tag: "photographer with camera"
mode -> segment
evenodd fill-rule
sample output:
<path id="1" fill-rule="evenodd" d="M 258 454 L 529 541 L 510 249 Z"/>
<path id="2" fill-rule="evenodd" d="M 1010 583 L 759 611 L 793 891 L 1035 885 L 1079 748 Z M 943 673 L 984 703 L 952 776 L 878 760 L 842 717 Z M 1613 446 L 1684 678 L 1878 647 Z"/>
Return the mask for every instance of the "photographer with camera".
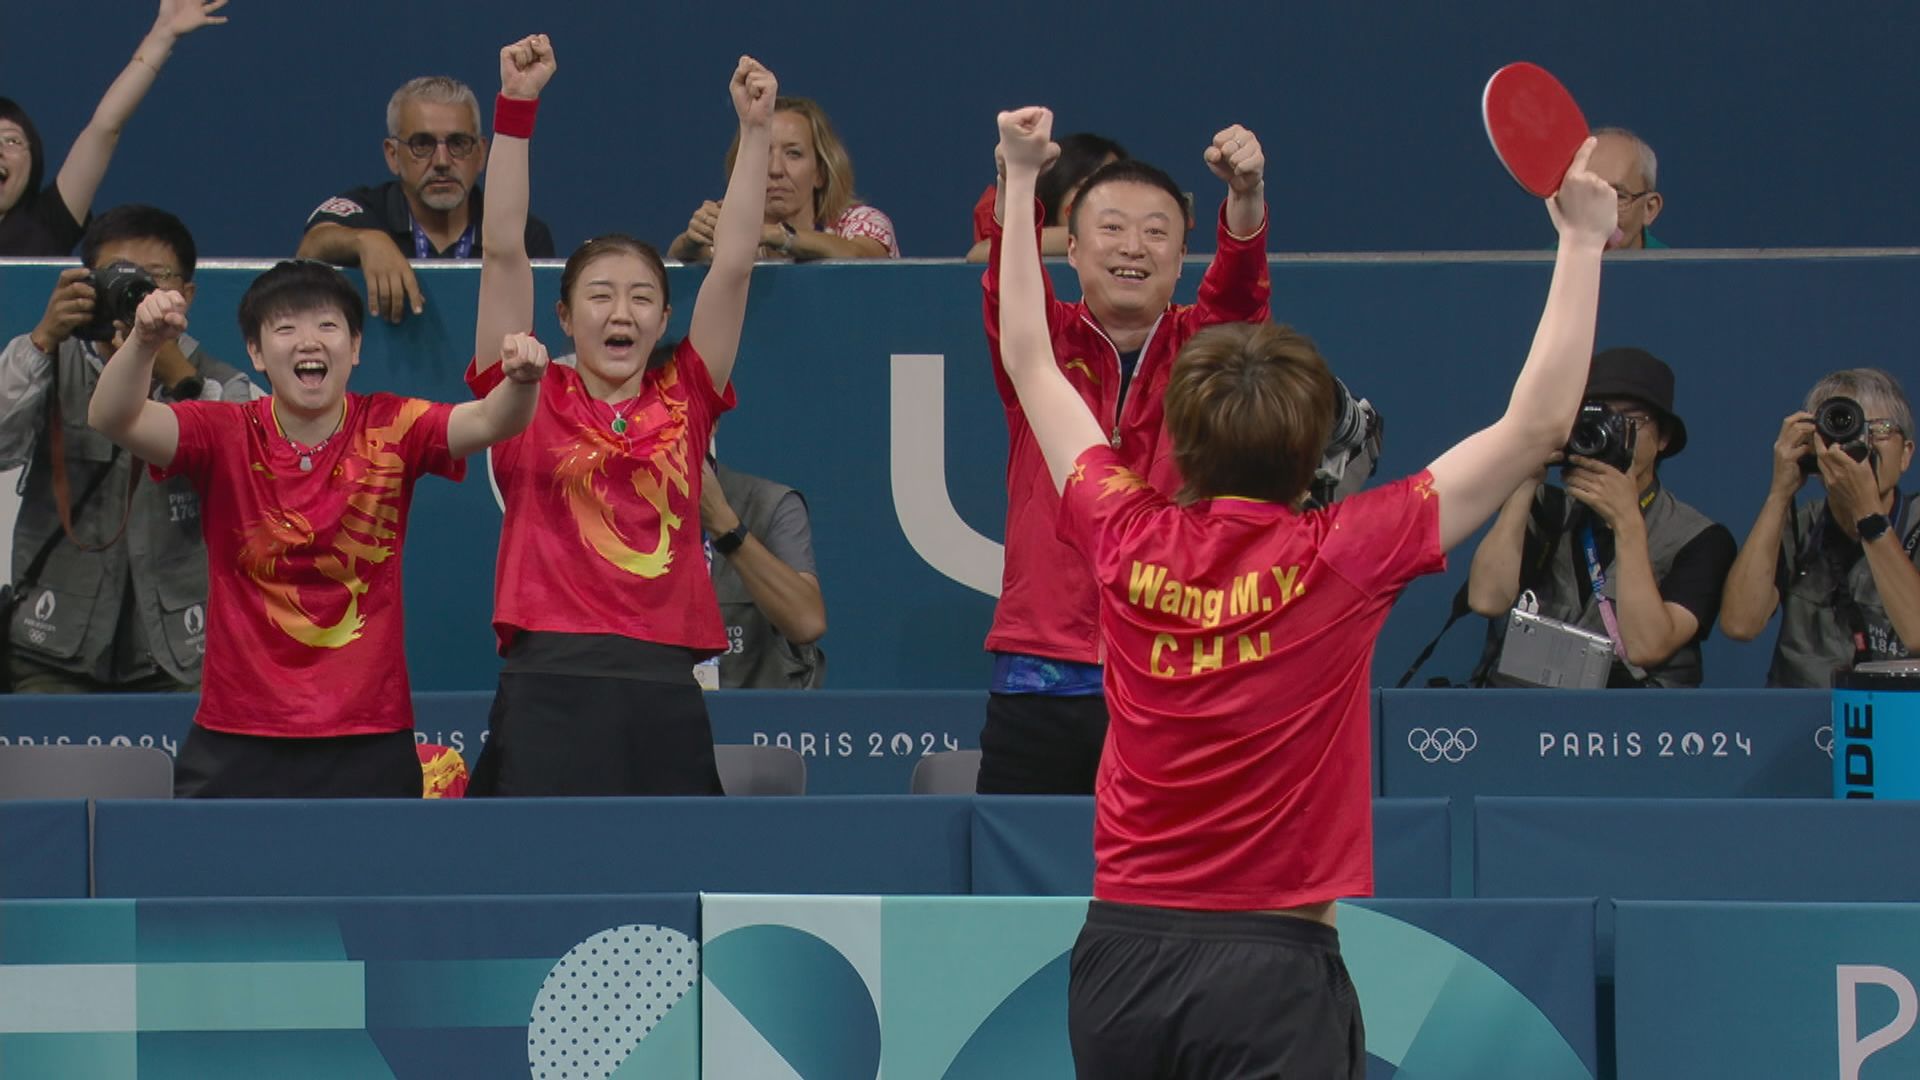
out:
<path id="1" fill-rule="evenodd" d="M 14 536 L 9 599 L 0 602 L 7 628 L 0 677 L 21 692 L 172 691 L 199 684 L 206 623 L 207 574 L 197 495 L 184 478 L 158 483 L 138 477 L 133 458 L 87 426 L 87 409 L 106 359 L 121 343 L 139 302 L 157 288 L 177 290 L 191 303 L 196 246 L 184 224 L 170 212 L 132 204 L 107 211 L 95 220 L 80 243 L 84 267 L 62 271 L 40 323 L 0 350 L 0 470 L 30 462 Z M 162 349 L 149 393 L 155 401 L 252 400 L 256 388 L 239 370 L 209 355 L 189 336 Z"/>
<path id="2" fill-rule="evenodd" d="M 1472 560 L 1467 597 L 1473 611 L 1493 619 L 1507 618 L 1519 606 L 1508 626 L 1495 678 L 1497 685 L 1694 687 L 1704 678 L 1699 645 L 1713 627 L 1735 546 L 1731 532 L 1673 496 L 1658 480 L 1658 463 L 1685 448 L 1686 426 L 1673 410 L 1674 376 L 1669 366 L 1641 348 L 1613 348 L 1594 356 L 1582 408 L 1564 454 L 1563 488 L 1545 484 L 1546 463 L 1510 496 Z M 1553 666 L 1584 641 L 1598 641 L 1613 654 L 1600 679 L 1585 681 Z M 1539 649 L 1529 647 L 1537 630 L 1552 639 Z"/>
<path id="3" fill-rule="evenodd" d="M 1864 662 L 1905 658 L 1911 654 L 1908 642 L 1920 642 L 1920 572 L 1913 559 L 1920 542 L 1920 511 L 1898 486 L 1914 454 L 1912 411 L 1899 384 L 1889 373 L 1874 369 L 1850 369 L 1827 375 L 1807 395 L 1805 409 L 1785 417 L 1775 443 L 1769 493 L 1728 577 L 1720 625 L 1729 638 L 1745 641 L 1756 638 L 1778 608 L 1782 624 L 1767 679 L 1768 686 L 1827 688 L 1833 672 Z M 1796 505 L 1796 495 L 1808 476 L 1818 473 L 1827 496 Z"/>

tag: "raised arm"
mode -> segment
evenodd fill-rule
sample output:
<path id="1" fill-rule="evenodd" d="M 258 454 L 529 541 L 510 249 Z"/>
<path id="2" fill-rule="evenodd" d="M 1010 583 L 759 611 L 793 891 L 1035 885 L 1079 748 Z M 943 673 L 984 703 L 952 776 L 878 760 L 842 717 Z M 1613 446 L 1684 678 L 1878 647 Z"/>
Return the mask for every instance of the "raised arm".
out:
<path id="1" fill-rule="evenodd" d="M 1517 598 L 1532 507 L 1545 476 L 1543 469 L 1521 483 L 1503 503 L 1492 527 L 1475 550 L 1469 571 L 1468 599 L 1471 610 L 1486 617 L 1502 616 L 1511 609 Z"/>
<path id="2" fill-rule="evenodd" d="M 449 454 L 454 457 L 463 457 L 521 433 L 532 421 L 538 401 L 539 386 L 548 365 L 547 348 L 528 334 L 516 333 L 505 336 L 497 351 L 505 378 L 483 398 L 456 405 L 449 416 L 447 437 Z"/>
<path id="3" fill-rule="evenodd" d="M 131 333 L 101 371 L 87 410 L 89 425 L 142 460 L 163 468 L 172 464 L 179 442 L 179 424 L 171 408 L 148 398 L 155 357 L 163 345 L 177 340 L 187 327 L 187 303 L 177 291 L 154 291 L 139 304 Z"/>
<path id="4" fill-rule="evenodd" d="M 1037 246 L 1034 186 L 1051 150 L 1052 113 L 1045 108 L 1029 107 L 999 114 L 1000 152 L 1006 163 L 1004 226 L 998 270 L 1000 286 L 999 345 L 1004 366 L 1049 467 L 1056 491 L 1063 488 L 1077 458 L 1091 446 L 1106 444 L 1105 432 L 1060 370 L 1054 354 L 1046 316 L 1046 298 Z"/>
<path id="5" fill-rule="evenodd" d="M 162 0 L 153 26 L 126 67 L 105 92 L 89 122 L 76 139 L 56 177 L 56 187 L 75 221 L 84 223 L 107 170 L 124 126 L 153 84 L 179 38 L 203 26 L 224 24 L 228 19 L 212 15 L 227 4 L 228 0 Z"/>
<path id="6" fill-rule="evenodd" d="M 1783 534 L 1791 525 L 1796 495 L 1804 481 L 1800 460 L 1813 448 L 1814 430 L 1811 414 L 1798 410 L 1784 419 L 1772 453 L 1772 473 L 1764 504 L 1739 550 L 1724 585 L 1719 620 L 1721 631 L 1734 640 L 1749 641 L 1759 636 L 1780 604 L 1776 573 L 1781 556 Z"/>
<path id="7" fill-rule="evenodd" d="M 474 352 L 476 368 L 482 372 L 501 360 L 503 341 L 511 334 L 530 333 L 533 325 L 534 289 L 532 268 L 524 241 L 530 193 L 529 168 L 530 138 L 539 95 L 558 67 L 549 38 L 535 34 L 503 48 L 500 54 L 501 88 L 488 164 L 488 185 L 482 237 L 482 263 Z"/>
<path id="8" fill-rule="evenodd" d="M 1265 223 L 1267 211 L 1264 195 L 1264 155 L 1258 140 L 1250 130 L 1236 123 L 1217 133 L 1212 144 L 1203 153 L 1203 159 L 1213 173 L 1228 185 L 1225 213 L 1225 224 L 1234 237 L 1247 238 L 1256 234 Z"/>
<path id="9" fill-rule="evenodd" d="M 1526 361 L 1516 380 L 1506 412 L 1499 420 L 1449 449 L 1430 465 L 1434 490 L 1439 494 L 1440 541 L 1443 548 L 1453 547 L 1477 529 L 1567 437 L 1581 402 L 1593 349 L 1602 252 L 1617 223 L 1617 201 L 1611 186 L 1587 168 L 1596 141 L 1590 137 L 1577 153 L 1556 195 L 1547 201 L 1548 211 L 1559 232 L 1559 245 L 1546 304 Z"/>
<path id="10" fill-rule="evenodd" d="M 772 121 L 778 83 L 773 73 L 751 57 L 742 56 L 730 82 L 730 92 L 740 123 L 739 149 L 715 223 L 711 267 L 697 294 L 688 337 L 707 365 L 715 389 L 725 389 L 736 359 L 744 320 L 751 274 L 761 239 L 764 220 Z"/>
<path id="11" fill-rule="evenodd" d="M 1920 569 L 1914 566 L 1894 523 L 1873 540 L 1863 541 L 1863 548 L 1875 586 L 1895 633 L 1910 650 L 1920 645 Z M 1883 513 L 1884 502 L 1872 467 L 1865 462 L 1854 460 L 1841 445 L 1822 445 L 1814 451 L 1819 472 L 1828 492 L 1828 509 L 1837 525 L 1849 536 L 1859 540 L 1858 522 L 1870 516 Z"/>

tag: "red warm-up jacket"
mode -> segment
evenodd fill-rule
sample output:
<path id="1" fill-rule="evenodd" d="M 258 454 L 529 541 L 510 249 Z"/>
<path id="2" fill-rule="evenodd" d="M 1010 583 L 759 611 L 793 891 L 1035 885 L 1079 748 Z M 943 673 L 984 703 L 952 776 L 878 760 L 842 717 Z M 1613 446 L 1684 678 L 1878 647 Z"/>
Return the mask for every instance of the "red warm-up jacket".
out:
<path id="1" fill-rule="evenodd" d="M 1186 342 L 1208 325 L 1268 320 L 1271 288 L 1266 253 L 1266 219 L 1251 237 L 1235 238 L 1227 228 L 1224 203 L 1217 218 L 1217 251 L 1202 280 L 1194 305 L 1170 305 L 1148 336 L 1122 403 L 1119 353 L 1085 305 L 1058 300 L 1045 273 L 1047 318 L 1057 364 L 1109 433 L 1122 458 L 1163 492 L 1173 495 L 1182 486 L 1164 427 L 1164 395 L 1174 359 Z M 1040 449 L 1003 366 L 999 338 L 999 265 L 1003 236 L 1000 223 L 990 222 L 991 251 L 983 278 L 984 316 L 995 381 L 1006 411 L 1009 435 L 1003 583 L 985 649 L 1091 663 L 1100 662 L 1095 582 L 1081 555 L 1055 535 L 1059 501 Z"/>

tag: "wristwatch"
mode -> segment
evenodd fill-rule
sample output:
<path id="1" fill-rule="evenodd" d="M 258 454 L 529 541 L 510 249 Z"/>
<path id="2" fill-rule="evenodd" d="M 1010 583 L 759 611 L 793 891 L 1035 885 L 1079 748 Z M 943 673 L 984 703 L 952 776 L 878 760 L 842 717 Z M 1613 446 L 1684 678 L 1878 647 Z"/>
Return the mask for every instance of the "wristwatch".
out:
<path id="1" fill-rule="evenodd" d="M 740 523 L 733 530 L 713 536 L 712 543 L 715 551 L 721 554 L 730 556 L 741 547 L 748 535 L 748 530 L 744 523 Z"/>
<path id="2" fill-rule="evenodd" d="M 797 234 L 796 230 L 790 223 L 783 221 L 779 223 L 784 235 L 780 250 L 785 253 L 791 253 L 793 242 Z"/>
<path id="3" fill-rule="evenodd" d="M 1890 530 L 1890 521 L 1884 513 L 1875 513 L 1859 519 L 1855 526 L 1860 539 L 1864 543 L 1874 541 Z"/>

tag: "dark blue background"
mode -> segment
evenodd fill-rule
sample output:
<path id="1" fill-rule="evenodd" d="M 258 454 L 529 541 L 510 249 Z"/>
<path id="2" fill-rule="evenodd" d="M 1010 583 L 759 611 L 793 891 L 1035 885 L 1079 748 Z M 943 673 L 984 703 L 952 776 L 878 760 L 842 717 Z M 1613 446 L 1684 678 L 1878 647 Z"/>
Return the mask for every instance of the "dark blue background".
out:
<path id="1" fill-rule="evenodd" d="M 552 35 L 561 67 L 543 109 L 534 157 L 535 210 L 550 222 L 563 252 L 588 236 L 623 229 L 664 244 L 723 183 L 721 159 L 735 123 L 724 87 L 737 55 L 751 51 L 777 71 L 784 92 L 820 99 L 851 148 L 861 192 L 895 217 L 908 256 L 958 255 L 969 245 L 969 207 L 990 179 L 995 110 L 1038 101 L 1056 109 L 1059 131 L 1103 131 L 1167 168 L 1207 206 L 1220 190 L 1199 155 L 1219 127 L 1241 121 L 1260 134 L 1268 152 L 1277 251 L 1515 249 L 1550 245 L 1547 222 L 1513 190 L 1487 149 L 1477 106 L 1486 77 L 1502 63 L 1528 58 L 1559 74 L 1595 123 L 1633 126 L 1660 152 L 1668 213 L 1657 232 L 1688 248 L 1914 244 L 1920 229 L 1904 183 L 1915 157 L 1905 119 L 1920 112 L 1920 83 L 1909 77 L 1920 6 L 1627 1 L 1585 6 L 1506 0 L 1461 4 L 906 4 L 830 0 L 816 4 L 530 4 L 499 0 L 354 0 L 275 5 L 243 0 L 224 11 L 233 21 L 183 40 L 127 134 L 97 205 L 146 200 L 181 212 L 212 254 L 290 254 L 309 211 L 334 191 L 386 177 L 380 150 L 387 96 L 410 76 L 439 72 L 463 78 L 488 102 L 498 85 L 498 47 L 530 31 Z M 102 3 L 9 3 L 0 18 L 0 93 L 20 99 L 46 135 L 56 164 L 152 21 L 148 0 Z"/>

